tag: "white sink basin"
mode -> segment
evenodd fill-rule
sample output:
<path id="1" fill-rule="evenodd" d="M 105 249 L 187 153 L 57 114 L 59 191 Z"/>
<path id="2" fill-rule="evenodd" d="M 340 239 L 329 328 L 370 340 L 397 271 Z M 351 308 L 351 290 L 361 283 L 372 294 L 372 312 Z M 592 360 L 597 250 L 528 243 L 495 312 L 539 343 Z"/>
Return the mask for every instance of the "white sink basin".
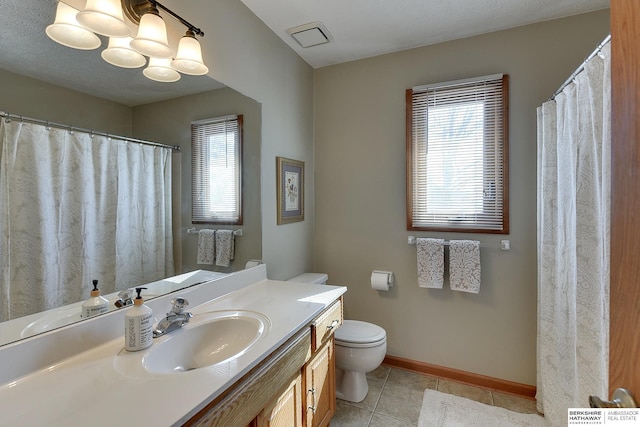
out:
<path id="1" fill-rule="evenodd" d="M 68 325 L 77 321 L 81 320 L 81 305 L 75 304 L 69 307 L 52 310 L 43 314 L 37 319 L 26 326 L 21 333 L 21 337 L 25 338 L 40 333 Z"/>
<path id="2" fill-rule="evenodd" d="M 206 313 L 195 315 L 191 322 L 182 328 L 154 341 L 152 346 L 143 357 L 142 363 L 145 370 L 152 373 L 169 373 L 184 372 L 217 364 L 240 356 L 254 344 L 268 331 L 269 321 L 266 317 L 259 313 L 248 311 L 225 311 Z"/>

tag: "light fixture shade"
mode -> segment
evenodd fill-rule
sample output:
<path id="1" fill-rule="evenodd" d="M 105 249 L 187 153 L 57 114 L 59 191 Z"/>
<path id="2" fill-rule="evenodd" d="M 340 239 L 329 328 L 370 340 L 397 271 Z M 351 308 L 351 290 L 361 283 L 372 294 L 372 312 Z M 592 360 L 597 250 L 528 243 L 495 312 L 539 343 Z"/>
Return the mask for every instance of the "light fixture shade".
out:
<path id="1" fill-rule="evenodd" d="M 81 26 L 76 19 L 76 15 L 78 10 L 61 1 L 57 5 L 55 20 L 54 23 L 46 27 L 45 31 L 48 37 L 60 44 L 72 48 L 84 50 L 90 50 L 95 49 L 100 46 L 101 40 L 92 32 Z"/>
<path id="2" fill-rule="evenodd" d="M 131 37 L 117 38 L 111 37 L 108 46 L 101 54 L 102 58 L 107 62 L 113 65 L 125 68 L 138 68 L 146 64 L 146 58 L 142 55 L 134 50 L 130 47 Z"/>
<path id="3" fill-rule="evenodd" d="M 99 34 L 111 37 L 125 37 L 130 35 L 130 31 L 124 20 L 121 0 L 87 0 L 85 8 L 77 14 L 77 19 L 80 24 L 92 31 Z"/>
<path id="4" fill-rule="evenodd" d="M 161 82 L 173 82 L 177 81 L 181 78 L 178 72 L 171 68 L 171 58 L 154 58 L 150 58 L 148 67 L 143 70 L 143 74 L 149 79 Z"/>
<path id="5" fill-rule="evenodd" d="M 207 66 L 203 62 L 200 44 L 190 31 L 180 39 L 176 58 L 172 61 L 171 66 L 175 69 L 185 74 L 194 75 L 204 75 L 209 71 Z"/>
<path id="6" fill-rule="evenodd" d="M 140 22 L 138 32 L 135 38 L 131 43 L 131 47 L 140 53 L 147 56 L 155 58 L 171 58 L 172 52 L 168 44 L 166 26 L 163 19 L 158 15 L 151 13 L 147 13 L 142 16 Z"/>

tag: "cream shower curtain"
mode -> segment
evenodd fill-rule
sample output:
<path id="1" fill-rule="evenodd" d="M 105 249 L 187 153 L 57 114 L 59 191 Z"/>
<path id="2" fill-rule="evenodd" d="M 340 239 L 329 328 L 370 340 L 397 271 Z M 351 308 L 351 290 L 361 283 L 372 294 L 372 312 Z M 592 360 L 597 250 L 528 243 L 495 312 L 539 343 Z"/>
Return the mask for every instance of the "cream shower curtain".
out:
<path id="1" fill-rule="evenodd" d="M 167 149 L 134 143 L 13 120 L 3 119 L 0 125 L 0 320 L 4 321 L 88 298 L 92 279 L 97 279 L 104 294 L 161 279 L 174 274 L 171 205 L 171 151 Z"/>
<path id="2" fill-rule="evenodd" d="M 538 108 L 538 373 L 537 391 L 538 409 L 544 412 L 548 423 L 552 425 L 566 425 L 568 407 L 588 407 L 589 394 L 608 395 L 609 278 L 610 192 L 610 45 L 607 44 L 585 64 L 584 70 L 558 95 Z"/>

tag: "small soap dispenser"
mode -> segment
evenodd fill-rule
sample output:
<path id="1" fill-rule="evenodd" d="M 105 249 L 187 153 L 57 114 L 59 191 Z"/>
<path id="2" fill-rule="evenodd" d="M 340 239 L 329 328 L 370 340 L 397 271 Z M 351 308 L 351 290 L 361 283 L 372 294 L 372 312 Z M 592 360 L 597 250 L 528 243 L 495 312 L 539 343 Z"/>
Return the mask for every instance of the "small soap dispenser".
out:
<path id="1" fill-rule="evenodd" d="M 134 306 L 128 309 L 125 314 L 125 350 L 130 351 L 137 351 L 145 349 L 152 345 L 153 337 L 152 331 L 153 329 L 153 312 L 148 306 L 144 305 L 144 300 L 141 296 L 141 291 L 146 288 L 140 287 L 136 288 L 137 296 L 134 300 Z"/>
<path id="2" fill-rule="evenodd" d="M 86 318 L 94 316 L 108 311 L 109 305 L 108 300 L 100 295 L 100 291 L 98 288 L 98 280 L 93 280 L 93 289 L 91 292 L 91 297 L 82 304 L 82 312 L 81 317 Z"/>

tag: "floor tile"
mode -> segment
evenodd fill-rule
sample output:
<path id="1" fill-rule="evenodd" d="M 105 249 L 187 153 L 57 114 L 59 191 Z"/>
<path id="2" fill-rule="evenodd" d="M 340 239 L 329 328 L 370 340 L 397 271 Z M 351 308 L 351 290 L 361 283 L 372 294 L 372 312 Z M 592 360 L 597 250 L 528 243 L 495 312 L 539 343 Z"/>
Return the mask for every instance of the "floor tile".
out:
<path id="1" fill-rule="evenodd" d="M 384 366 L 381 365 L 373 371 L 370 372 L 366 374 L 367 378 L 370 379 L 374 379 L 382 381 L 386 381 L 388 376 L 391 369 L 390 367 Z"/>
<path id="2" fill-rule="evenodd" d="M 354 406 L 346 403 L 343 401 L 338 400 L 336 403 L 336 411 L 330 423 L 331 427 L 364 427 L 368 426 L 372 415 L 372 411 Z"/>
<path id="3" fill-rule="evenodd" d="M 464 384 L 442 379 L 403 369 L 386 366 L 382 366 L 367 375 L 369 386 L 369 393 L 363 402 L 355 403 L 338 400 L 335 414 L 331 422 L 331 427 L 417 427 L 425 389 L 434 389 L 480 402 L 486 404 L 502 407 L 520 413 L 537 413 L 535 401 Z"/>
<path id="4" fill-rule="evenodd" d="M 424 394 L 424 390 L 418 391 L 411 388 L 397 385 L 387 382 L 384 387 L 378 405 L 375 410 L 376 413 L 389 416 L 413 423 L 417 424 L 422 404 Z"/>
<path id="5" fill-rule="evenodd" d="M 438 378 L 398 368 L 391 368 L 388 378 L 387 383 L 392 384 L 399 385 L 410 388 L 414 390 L 424 392 L 425 389 L 437 389 Z"/>
<path id="6" fill-rule="evenodd" d="M 354 406 L 366 409 L 373 410 L 378 402 L 380 396 L 384 385 L 384 381 L 369 379 L 368 381 L 369 389 L 368 394 L 362 402 L 354 403 L 356 402 L 345 402 Z"/>
<path id="7" fill-rule="evenodd" d="M 522 413 L 530 413 L 534 414 L 538 413 L 536 407 L 536 401 L 523 398 L 511 395 L 501 393 L 493 391 L 492 393 L 494 405 L 517 412 Z"/>
<path id="8" fill-rule="evenodd" d="M 491 392 L 485 389 L 451 381 L 439 379 L 437 391 L 451 394 L 480 402 L 486 404 L 493 405 Z"/>
<path id="9" fill-rule="evenodd" d="M 410 422 L 383 415 L 376 413 L 374 413 L 373 417 L 368 427 L 417 427 L 417 422 L 415 423 Z"/>

